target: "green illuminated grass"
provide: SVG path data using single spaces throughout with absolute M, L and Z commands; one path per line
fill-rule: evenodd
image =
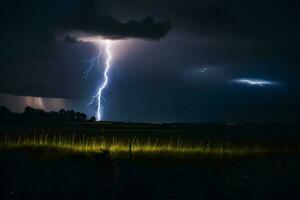
M 225 141 L 214 141 L 205 139 L 189 140 L 181 138 L 175 138 L 143 137 L 111 137 L 70 134 L 48 134 L 43 133 L 34 135 L 26 134 L 5 134 L 0 137 L 0 148 L 5 150 L 14 149 L 30 148 L 32 149 L 36 148 L 55 149 L 64 152 L 93 153 L 100 153 L 104 151 L 108 151 L 114 157 L 128 156 L 131 147 L 131 154 L 134 156 L 145 156 L 149 155 L 158 157 L 162 156 L 175 157 L 180 157 L 215 156 L 236 156 L 255 155 L 278 154 L 298 154 L 300 150 L 299 146 L 279 145 L 249 142 L 241 142 L 241 143 Z

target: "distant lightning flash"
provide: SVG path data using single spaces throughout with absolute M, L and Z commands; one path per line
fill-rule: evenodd
M 209 71 L 210 69 L 210 67 L 203 67 L 205 68 L 200 68 L 199 71 L 201 73 L 205 73 Z
M 213 67 L 209 65 L 204 65 L 204 66 L 199 68 L 198 71 L 198 72 L 203 73 L 205 73 L 211 70 Z
M 96 119 L 98 121 L 102 120 L 102 113 L 103 105 L 102 107 L 103 94 L 103 90 L 107 87 L 109 78 L 108 73 L 110 69 L 111 66 L 110 63 L 112 56 L 110 49 L 110 43 L 112 43 L 108 40 L 106 40 L 105 43 L 105 47 L 106 57 L 104 73 L 104 80 L 99 87 L 96 95 L 92 97 L 92 99 L 90 103 L 88 103 L 88 106 L 93 104 L 95 100 L 97 100 L 97 104 Z M 84 78 L 88 78 L 87 77 L 94 66 L 96 61 L 98 63 L 99 63 L 100 57 L 100 48 L 99 51 L 98 55 L 93 58 L 89 60 L 90 64 L 90 65 L 86 72 L 84 72 L 85 76 Z
M 236 80 L 232 80 L 235 82 L 245 84 L 256 86 L 255 85 L 262 87 L 263 87 L 267 85 L 275 85 L 277 84 L 271 81 L 261 80 L 245 79 L 238 79 Z

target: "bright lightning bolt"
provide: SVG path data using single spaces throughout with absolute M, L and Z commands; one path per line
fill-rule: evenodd
M 102 103 L 101 105 L 102 93 L 103 91 L 106 87 L 108 83 L 108 72 L 110 68 L 111 53 L 110 50 L 110 41 L 106 41 L 106 46 L 105 50 L 106 50 L 107 57 L 105 65 L 104 77 L 104 81 L 98 90 L 97 96 L 98 100 L 97 107 L 97 111 L 96 115 L 97 121 L 100 121 L 102 116 Z
M 92 99 L 90 103 L 88 103 L 88 106 L 93 104 L 95 100 L 97 100 L 97 104 L 96 119 L 98 121 L 102 120 L 102 112 L 103 108 L 102 104 L 102 100 L 104 100 L 103 95 L 103 90 L 107 87 L 109 78 L 108 75 L 110 68 L 111 67 L 110 62 L 112 58 L 112 55 L 110 49 L 110 43 L 112 43 L 108 40 L 106 40 L 105 43 L 105 47 L 106 57 L 104 73 L 104 80 L 99 87 L 96 95 L 92 97 Z M 98 55 L 93 58 L 89 60 L 90 64 L 88 69 L 85 73 L 84 71 L 85 77 L 83 78 L 87 78 L 87 77 L 94 66 L 96 61 L 98 63 L 99 63 L 100 57 L 100 48 L 99 51 Z

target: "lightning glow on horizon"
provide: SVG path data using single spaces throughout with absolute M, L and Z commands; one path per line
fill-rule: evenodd
M 96 116 L 96 120 L 98 121 L 102 120 L 102 112 L 103 108 L 102 104 L 103 96 L 103 91 L 107 86 L 109 78 L 108 74 L 110 67 L 111 67 L 110 62 L 112 58 L 112 54 L 110 50 L 110 46 L 111 42 L 108 40 L 107 40 L 103 43 L 105 43 L 105 49 L 106 57 L 104 73 L 104 80 L 99 87 L 96 95 L 92 97 L 92 99 L 90 103 L 88 103 L 88 106 L 93 104 L 95 100 L 97 100 L 97 104 L 96 102 L 97 107 Z M 90 64 L 90 65 L 87 71 L 83 73 L 85 74 L 84 78 L 87 78 L 88 74 L 89 74 L 93 67 L 95 62 L 99 63 L 100 57 L 100 48 L 99 51 L 98 55 L 89 60 Z

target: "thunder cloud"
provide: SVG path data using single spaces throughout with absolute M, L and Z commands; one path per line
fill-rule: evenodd
M 58 19 L 57 26 L 58 31 L 65 32 L 74 32 L 78 31 L 86 34 L 93 35 L 100 35 L 107 38 L 111 39 L 130 38 L 138 38 L 154 40 L 158 40 L 162 38 L 170 31 L 172 27 L 171 23 L 167 20 L 163 22 L 156 22 L 150 17 L 145 18 L 140 21 L 132 20 L 123 23 L 114 18 L 109 15 L 100 16 L 97 12 L 94 1 L 88 1 L 86 2 L 81 2 L 75 6 L 74 10 L 67 15 Z

